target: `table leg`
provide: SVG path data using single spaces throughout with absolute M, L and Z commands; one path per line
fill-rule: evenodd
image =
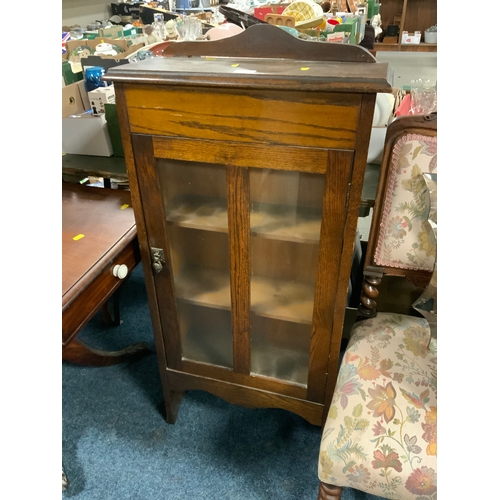
M 113 314 L 112 316 L 109 310 L 109 304 L 110 303 L 106 302 L 101 309 L 102 314 L 104 322 L 108 326 L 119 326 L 121 323 L 120 315 L 119 298 L 121 290 L 120 286 L 114 293 L 111 299 L 113 303 Z
M 89 366 L 109 366 L 139 358 L 146 354 L 152 352 L 146 342 L 137 343 L 118 351 L 104 351 L 90 347 L 77 339 L 75 339 L 67 345 L 63 346 L 62 359 L 74 363 Z

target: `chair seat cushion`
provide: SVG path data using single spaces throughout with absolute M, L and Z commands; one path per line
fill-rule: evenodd
M 431 338 L 427 320 L 415 317 L 381 312 L 376 317 L 356 323 L 341 364 L 335 390 L 321 441 L 318 474 L 321 481 L 338 486 L 349 487 L 386 498 L 409 499 L 437 499 L 437 444 L 436 439 L 437 417 L 437 341 Z

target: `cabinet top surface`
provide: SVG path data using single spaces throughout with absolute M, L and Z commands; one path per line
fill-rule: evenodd
M 216 41 L 194 41 L 174 42 L 167 45 L 163 53 L 164 57 L 158 57 L 111 68 L 103 79 L 115 82 L 175 85 L 195 85 L 224 87 L 263 88 L 289 90 L 317 90 L 351 92 L 390 92 L 391 88 L 387 80 L 388 63 L 377 63 L 374 57 L 363 48 L 358 46 L 299 40 L 280 29 L 270 25 L 254 25 L 235 37 Z
M 315 90 L 338 90 L 353 92 L 390 92 L 391 88 L 386 79 L 388 63 L 363 63 L 251 58 L 205 56 L 198 57 L 158 57 L 109 69 L 106 79 L 115 82 L 167 84 L 201 84 L 219 86 L 271 87 L 278 85 L 292 89 Z

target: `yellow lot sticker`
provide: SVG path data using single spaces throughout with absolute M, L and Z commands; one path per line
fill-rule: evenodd
M 129 206 L 128 204 L 124 204 L 119 208 L 122 210 L 123 210 L 129 207 Z
M 310 69 L 309 67 L 301 67 L 301 69 L 300 67 L 301 71 L 306 71 Z
M 73 237 L 74 242 L 75 241 L 77 241 L 83 238 L 84 236 L 84 234 L 79 234 Z

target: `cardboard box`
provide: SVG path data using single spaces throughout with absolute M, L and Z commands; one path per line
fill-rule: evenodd
M 86 67 L 95 66 L 101 66 L 107 69 L 118 64 L 125 64 L 129 62 L 128 57 L 147 45 L 143 42 L 139 42 L 128 47 L 127 40 L 117 40 L 97 38 L 94 40 L 80 40 L 67 42 L 68 52 L 62 56 L 64 61 L 65 58 L 71 58 L 71 51 L 78 46 L 87 45 L 95 49 L 98 44 L 102 42 L 117 45 L 125 50 L 123 53 L 119 53 L 115 55 L 92 55 L 82 56 L 79 62 L 72 62 L 72 68 L 74 72 L 80 71 L 83 72 Z
M 104 114 L 96 116 L 88 113 L 84 113 L 79 116 L 73 116 L 62 118 L 62 149 L 64 153 L 73 154 L 95 156 L 104 156 L 108 157 L 113 155 L 113 150 L 107 127 L 106 120 Z
M 395 95 L 398 91 L 398 89 L 394 89 L 392 94 L 385 94 L 378 93 L 376 97 L 376 103 L 373 118 L 367 158 L 367 163 L 381 164 L 383 154 L 387 129 L 388 125 L 393 121 L 394 117 L 396 97 Z
M 69 31 L 63 31 L 62 34 L 62 54 L 65 54 L 66 52 L 66 44 L 71 38 Z
M 342 32 L 335 32 L 331 33 L 328 33 L 327 36 L 327 42 L 342 43 L 344 43 L 345 34 Z
M 69 154 L 75 154 L 97 156 L 113 156 L 113 150 L 111 141 L 107 127 L 107 123 L 104 114 L 93 116 L 89 113 L 90 107 L 87 94 L 85 90 L 84 82 L 80 81 L 66 86 L 62 88 L 62 152 Z
M 123 38 L 124 36 L 124 31 L 123 26 L 111 26 L 113 27 L 103 28 L 99 28 L 98 30 L 98 34 L 100 38 L 112 38 L 110 39 Z
M 421 35 L 420 31 L 415 31 L 414 35 L 410 35 L 407 31 L 403 31 L 401 35 L 401 44 L 404 45 L 420 44 Z
M 69 40 L 66 44 L 66 53 L 62 55 L 63 60 L 71 59 L 71 52 L 76 48 L 80 46 L 87 46 L 94 50 L 99 43 L 108 43 L 119 47 L 124 51 L 115 55 L 101 55 L 95 56 L 105 59 L 110 59 L 117 60 L 124 59 L 129 55 L 138 50 L 145 45 L 144 43 L 134 44 L 129 47 L 127 40 L 123 39 L 118 39 L 97 37 L 92 40 Z
M 96 115 L 105 113 L 105 104 L 115 103 L 115 95 L 114 84 L 106 87 L 100 87 L 87 93 L 90 103 L 90 109 L 92 110 L 92 114 Z
M 91 108 L 87 106 L 88 102 L 88 98 L 84 101 L 83 97 L 86 96 L 85 86 L 83 80 L 66 86 L 62 88 L 62 118 L 72 115 L 80 114 Z
M 387 126 L 382 126 L 380 127 L 372 127 L 371 132 L 368 152 L 367 159 L 367 163 L 381 164 L 384 148 L 386 134 L 387 130 Z

